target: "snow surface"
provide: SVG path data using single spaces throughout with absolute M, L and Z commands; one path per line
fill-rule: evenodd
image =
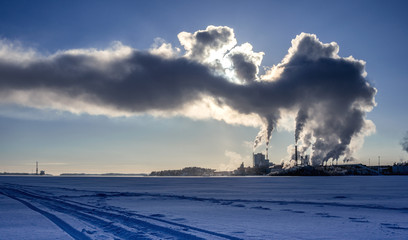
M 408 239 L 408 176 L 358 176 L 336 177 L 77 177 L 4 176 L 0 178 L 0 239 L 247 239 Z

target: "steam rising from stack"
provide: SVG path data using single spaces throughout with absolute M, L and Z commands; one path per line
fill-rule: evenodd
M 259 69 L 264 53 L 253 51 L 251 43 L 238 45 L 232 28 L 210 26 L 206 29 L 191 33 L 183 32 L 178 35 L 181 44 L 185 50 L 185 54 L 180 56 L 179 50 L 164 42 L 146 52 L 136 50 L 117 42 L 107 50 L 79 49 L 58 52 L 52 55 L 44 56 L 37 52 L 4 40 L 0 42 L 0 103 L 20 104 L 38 108 L 51 108 L 80 113 L 101 114 L 116 116 L 146 113 L 162 116 L 183 115 L 194 118 L 213 118 L 231 123 L 262 127 L 254 142 L 254 149 L 264 142 L 268 146 L 273 130 L 287 114 L 296 114 L 295 139 L 300 148 L 300 153 L 310 150 L 313 164 L 320 164 L 330 159 L 349 158 L 355 149 L 353 142 L 369 133 L 374 127 L 371 121 L 366 120 L 366 115 L 375 105 L 374 97 L 377 92 L 366 79 L 365 62 L 349 57 L 343 58 L 338 55 L 339 47 L 335 42 L 324 44 L 314 35 L 302 33 L 294 38 L 288 53 L 280 63 L 272 67 L 263 75 L 259 77 Z M 200 111 L 188 111 L 200 107 Z
M 298 112 L 296 119 L 295 139 L 295 144 L 297 144 L 299 140 L 299 136 L 302 131 L 307 119 L 307 115 L 302 108 Z
M 404 151 L 406 151 L 408 154 L 408 131 L 407 131 L 401 142 L 401 145 Z

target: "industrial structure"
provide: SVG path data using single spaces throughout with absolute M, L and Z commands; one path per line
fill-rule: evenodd
M 408 163 L 404 162 L 406 163 L 402 163 L 394 164 L 392 167 L 392 173 L 397 174 L 408 174 Z
M 269 161 L 268 152 L 268 143 L 266 146 L 266 150 L 265 154 L 261 153 L 253 153 L 253 167 L 256 168 L 268 168 L 272 165 Z
M 293 160 L 295 161 L 295 166 L 300 166 L 298 165 L 304 166 L 308 166 L 309 164 L 309 155 L 305 155 L 303 156 L 298 153 L 297 143 L 296 145 L 295 143 L 295 152 L 293 156 Z
M 267 155 L 265 155 L 261 153 L 255 153 L 257 154 L 253 154 L 253 167 L 269 167 L 270 163 L 269 164 L 269 159 L 267 159 Z
M 295 144 L 295 160 L 297 166 L 298 164 L 298 155 L 297 148 L 297 144 Z
M 43 170 L 39 171 L 41 172 L 39 174 L 38 161 L 36 161 L 36 171 L 35 175 L 45 175 L 45 171 Z

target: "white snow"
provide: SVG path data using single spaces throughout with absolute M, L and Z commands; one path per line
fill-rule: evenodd
M 31 210 L 23 204 L 15 200 L 0 194 L 0 239 L 15 239 L 36 240 L 40 239 L 45 240 L 71 239 L 69 235 L 52 223 L 44 216 L 36 212 Z
M 134 177 L 21 177 L 2 176 L 0 180 L 0 239 L 48 239 L 36 237 L 43 235 L 51 239 L 225 239 L 408 239 L 408 176 L 359 176 L 337 177 Z

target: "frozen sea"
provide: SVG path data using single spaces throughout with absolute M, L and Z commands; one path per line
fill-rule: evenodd
M 408 176 L 358 176 L 336 177 L 80 177 L 0 176 L 0 239 L 162 239 L 408 239 Z

